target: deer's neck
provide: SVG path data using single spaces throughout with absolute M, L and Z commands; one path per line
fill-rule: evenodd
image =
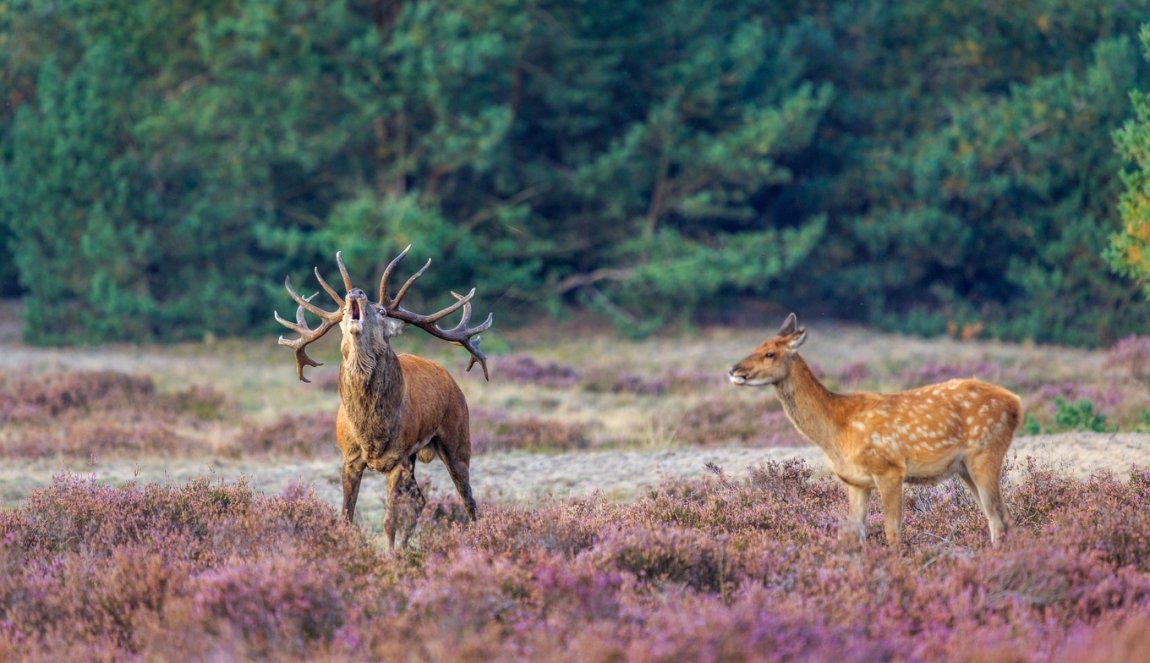
M 800 356 L 794 356 L 793 364 L 786 378 L 776 384 L 777 393 L 785 413 L 799 432 L 830 455 L 838 457 L 839 453 L 835 445 L 836 434 L 841 426 L 840 421 L 841 400 L 845 397 L 829 390 L 817 379 Z
M 362 443 L 370 445 L 369 451 L 381 452 L 397 435 L 402 415 L 405 384 L 402 370 L 398 358 L 387 342 L 369 346 L 359 343 L 349 343 L 343 347 L 343 360 L 340 367 L 339 390 L 341 402 L 350 421 L 363 438 Z

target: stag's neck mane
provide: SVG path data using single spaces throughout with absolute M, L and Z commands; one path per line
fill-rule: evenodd
M 775 385 L 784 412 L 796 428 L 813 443 L 833 457 L 840 455 L 833 443 L 838 432 L 846 420 L 846 413 L 852 406 L 854 394 L 838 394 L 827 389 L 812 372 L 801 356 L 795 355 L 792 366 L 786 377 Z
M 380 343 L 373 346 L 352 341 L 344 344 L 343 360 L 340 367 L 339 382 L 340 398 L 348 416 L 362 434 L 374 440 L 390 440 L 394 435 L 400 419 L 405 387 L 403 373 L 398 358 L 388 343 Z

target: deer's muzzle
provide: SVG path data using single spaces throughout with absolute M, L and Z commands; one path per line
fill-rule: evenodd
M 361 332 L 366 312 L 364 308 L 367 304 L 367 298 L 365 293 L 360 289 L 356 288 L 348 292 L 346 298 L 346 312 L 345 316 L 346 330 L 353 333 Z

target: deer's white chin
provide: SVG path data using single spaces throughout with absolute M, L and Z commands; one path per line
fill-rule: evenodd
M 362 320 L 354 319 L 352 320 L 348 320 L 344 321 L 343 332 L 357 335 L 362 332 L 363 328 Z
M 735 384 L 741 386 L 748 386 L 752 387 L 767 386 L 774 383 L 765 379 L 750 379 L 740 376 L 730 376 L 730 381 Z

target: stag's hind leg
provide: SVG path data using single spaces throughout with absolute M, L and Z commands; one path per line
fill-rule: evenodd
M 453 443 L 447 440 L 441 440 L 437 446 L 439 454 L 452 480 L 472 522 L 477 521 L 476 503 L 473 496 L 469 478 L 470 446 L 469 433 L 465 430 L 458 435 L 459 439 Z
M 388 540 L 389 548 L 394 552 L 397 548 L 397 533 L 399 549 L 407 546 L 411 534 L 426 503 L 426 499 L 423 495 L 414 477 L 414 467 L 415 455 L 395 465 L 387 475 L 388 491 L 383 526 Z

